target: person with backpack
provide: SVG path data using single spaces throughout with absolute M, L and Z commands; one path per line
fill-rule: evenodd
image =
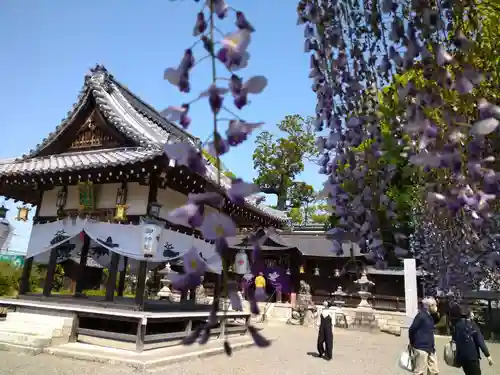
M 494 363 L 478 325 L 474 322 L 472 313 L 465 307 L 453 306 L 453 312 L 450 311 L 450 316 L 454 316 L 451 320 L 452 326 L 452 339 L 456 346 L 456 353 L 455 361 L 458 366 L 462 367 L 465 375 L 481 375 L 480 358 L 481 360 L 480 352 L 481 350 L 491 366 Z

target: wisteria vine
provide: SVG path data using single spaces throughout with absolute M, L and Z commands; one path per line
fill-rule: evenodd
M 469 53 L 480 30 L 471 30 L 466 36 L 461 27 L 466 20 L 477 26 L 476 2 L 472 0 L 300 0 L 298 6 L 298 24 L 304 24 L 305 52 L 311 54 L 310 75 L 317 98 L 317 131 L 328 128 L 329 135 L 318 135 L 317 144 L 323 154 L 320 172 L 328 175 L 324 190 L 339 220 L 338 225 L 328 233 L 333 236 L 333 250 L 342 253 L 341 242 L 348 238 L 354 242 L 381 267 L 387 266 L 384 257 L 386 247 L 381 232 L 381 222 L 394 222 L 396 204 L 387 193 L 388 184 L 393 181 L 397 167 L 383 156 L 389 151 L 385 145 L 384 136 L 393 137 L 402 149 L 409 164 L 418 168 L 425 196 L 420 222 L 440 217 L 447 226 L 441 229 L 449 236 L 460 230 L 462 241 L 440 243 L 452 266 L 446 268 L 446 272 L 433 272 L 435 286 L 461 289 L 464 285 L 464 267 L 473 272 L 483 264 L 475 257 L 467 255 L 471 242 L 480 243 L 478 251 L 491 261 L 496 252 L 481 243 L 491 219 L 490 207 L 499 194 L 499 175 L 492 167 L 495 158 L 489 154 L 489 135 L 497 131 L 500 118 L 500 107 L 484 98 L 478 99 L 475 90 L 481 83 L 485 75 L 477 69 Z M 378 92 L 398 75 L 403 75 L 416 67 L 422 73 L 397 86 L 400 114 L 383 123 L 377 95 L 371 93 Z M 404 234 L 395 233 L 396 253 L 403 256 L 407 251 L 408 240 Z M 471 103 L 473 115 L 458 112 L 456 102 Z M 423 262 L 423 266 L 432 271 L 433 263 Z M 443 242 L 445 237 L 434 237 L 437 242 Z
M 162 114 L 171 120 L 179 122 L 185 129 L 192 123 L 189 114 L 190 106 L 199 100 L 208 99 L 213 116 L 213 130 L 211 139 L 208 144 L 208 150 L 217 160 L 217 184 L 221 185 L 220 156 L 226 153 L 246 140 L 250 134 L 263 124 L 246 122 L 225 106 L 226 94 L 232 94 L 234 107 L 239 110 L 248 105 L 248 95 L 261 93 L 267 85 L 267 79 L 262 76 L 254 76 L 244 81 L 236 72 L 247 66 L 250 58 L 248 50 L 255 29 L 246 18 L 243 12 L 233 9 L 223 0 L 206 0 L 202 8 L 196 16 L 193 35 L 197 40 L 191 47 L 185 50 L 184 55 L 178 67 L 165 69 L 164 79 L 184 93 L 190 93 L 190 73 L 197 64 L 206 59 L 211 61 L 212 74 L 210 86 L 193 100 L 176 107 L 170 106 Z M 224 200 L 218 193 L 203 193 L 201 194 L 189 194 L 187 204 L 168 213 L 168 221 L 200 230 L 205 239 L 214 241 L 217 253 L 222 259 L 223 268 L 222 277 L 223 299 L 229 299 L 235 310 L 242 309 L 242 303 L 235 286 L 227 280 L 229 259 L 227 238 L 237 235 L 237 227 L 229 216 L 221 212 L 204 215 L 205 204 L 221 208 Z M 204 274 L 208 269 L 207 263 L 196 248 L 191 248 L 184 256 L 184 274 L 172 278 L 173 288 L 180 290 L 193 289 L 200 284 Z M 205 176 L 207 166 L 201 150 L 187 141 L 182 143 L 169 143 L 165 145 L 164 151 L 168 158 L 175 161 L 177 166 L 185 166 L 197 173 Z M 206 324 L 198 327 L 184 339 L 183 344 L 188 345 L 198 342 L 203 345 L 209 340 L 211 330 L 218 326 L 218 321 L 226 319 L 226 306 L 221 307 L 216 290 L 210 316 Z M 257 185 L 244 182 L 240 179 L 234 179 L 227 193 L 228 198 L 235 204 L 240 205 L 245 204 L 245 198 L 260 191 Z M 215 24 L 215 20 L 226 20 L 230 15 L 234 15 L 236 31 L 224 35 Z M 254 242 L 251 264 L 252 272 L 261 266 L 260 247 L 263 239 Z M 254 326 L 250 325 L 248 330 L 257 346 L 266 347 L 270 345 L 270 341 L 260 334 Z M 249 289 L 247 293 L 252 313 L 259 314 L 258 297 Z M 199 46 L 204 56 L 196 60 L 193 49 Z M 231 355 L 232 350 L 226 336 L 224 346 L 227 355 Z M 228 78 L 218 74 L 217 70 L 219 63 L 228 74 Z M 224 137 L 221 133 L 220 125 L 227 120 L 228 126 Z M 230 116 L 229 120 L 218 117 L 223 110 Z M 220 41 L 215 39 L 217 35 L 221 35 Z

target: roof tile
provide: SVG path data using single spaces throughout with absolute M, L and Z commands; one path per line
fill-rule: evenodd
M 23 174 L 27 175 L 61 171 L 66 170 L 79 170 L 91 167 L 123 165 L 134 163 L 154 158 L 160 154 L 157 150 L 148 150 L 144 148 L 125 148 L 121 149 L 114 149 L 77 152 L 23 160 L 15 161 L 8 164 L 0 162 L 0 175 L 18 175 Z

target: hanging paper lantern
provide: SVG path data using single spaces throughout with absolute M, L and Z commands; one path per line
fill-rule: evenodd
M 127 217 L 126 212 L 127 214 L 128 205 L 122 204 L 117 204 L 115 208 L 115 215 L 113 219 L 116 221 L 126 221 L 127 219 Z
M 142 227 L 142 252 L 144 257 L 153 257 L 156 255 L 161 233 L 161 229 L 159 226 L 152 224 L 143 224 Z
M 301 265 L 299 269 L 299 273 L 302 274 L 306 273 L 305 272 L 304 266 Z
M 291 271 L 290 268 L 287 268 L 286 271 L 286 275 L 291 275 Z
M 25 206 L 22 206 L 18 207 L 18 213 L 15 219 L 18 221 L 23 221 L 25 222 L 29 220 L 28 215 L 31 210 L 31 209 Z
M 8 209 L 3 205 L 1 206 L 0 207 L 0 219 L 4 219 L 7 215 L 7 212 L 10 210 Z
M 248 257 L 245 251 L 244 250 L 240 250 L 236 255 L 235 260 L 235 273 L 242 275 L 244 275 L 250 272 L 249 269 L 249 264 Z
M 320 276 L 320 271 L 318 267 L 317 266 L 314 270 L 314 276 Z

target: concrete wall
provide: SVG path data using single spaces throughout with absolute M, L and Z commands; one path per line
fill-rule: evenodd
M 375 314 L 375 318 L 380 329 L 387 330 L 399 330 L 405 326 L 405 314 L 400 312 L 381 311 L 373 310 Z M 282 303 L 274 303 L 269 308 L 267 312 L 267 316 L 270 320 L 281 321 L 285 322 L 290 318 L 292 309 L 290 304 Z M 348 324 L 352 324 L 355 321 L 356 313 L 360 311 L 355 308 L 342 308 L 341 310 L 346 316 Z M 317 306 L 319 312 L 322 308 L 322 306 Z

